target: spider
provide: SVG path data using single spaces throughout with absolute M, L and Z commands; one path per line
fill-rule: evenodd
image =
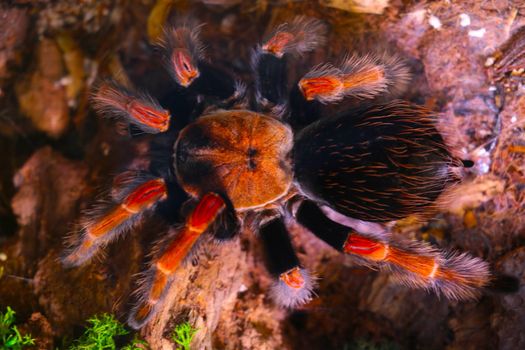
M 87 262 L 103 247 L 134 227 L 177 193 L 186 193 L 187 201 L 179 206 L 185 220 L 171 227 L 143 276 L 136 303 L 129 314 L 128 323 L 137 329 L 145 325 L 160 308 L 177 270 L 206 234 L 217 240 L 230 240 L 247 226 L 257 232 L 265 248 L 269 271 L 275 280 L 270 293 L 277 304 L 292 308 L 302 305 L 312 298 L 315 280 L 296 255 L 288 233 L 291 225 L 299 224 L 336 250 L 354 257 L 357 263 L 389 271 L 401 282 L 411 287 L 424 288 L 457 300 L 476 298 L 489 280 L 488 264 L 467 254 L 441 251 L 423 242 L 399 238 L 389 232 L 388 223 L 412 215 L 424 215 L 430 211 L 447 188 L 460 180 L 461 169 L 473 163 L 453 156 L 435 125 L 436 115 L 423 107 L 395 98 L 402 93 L 409 80 L 409 70 L 398 57 L 386 54 L 348 55 L 340 65 L 320 64 L 298 79 L 289 79 L 288 64 L 325 43 L 326 26 L 319 20 L 299 17 L 277 27 L 252 52 L 252 66 L 256 81 L 248 87 L 206 60 L 200 38 L 200 26 L 187 22 L 166 28 L 160 47 L 174 87 L 167 102 L 162 104 L 148 94 L 126 88 L 111 80 L 101 82 L 92 96 L 93 106 L 99 114 L 118 118 L 136 131 L 158 135 L 165 141 L 168 161 L 156 162 L 149 174 L 121 175 L 112 193 L 112 198 L 85 213 L 79 231 L 64 254 L 63 261 L 66 266 L 78 266 Z M 183 127 L 176 127 L 174 121 L 190 119 Z M 184 191 L 169 191 L 174 186 Z

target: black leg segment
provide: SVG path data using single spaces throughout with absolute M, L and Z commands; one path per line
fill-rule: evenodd
M 264 39 L 262 44 L 257 48 L 253 56 L 252 63 L 253 68 L 256 74 L 256 93 L 257 103 L 264 109 L 269 109 L 278 106 L 285 107 L 288 93 L 287 59 L 290 57 L 299 57 L 308 52 L 312 51 L 321 44 L 324 43 L 326 30 L 324 24 L 318 20 L 299 16 L 295 18 L 289 23 L 284 23 L 276 28 Z M 278 108 L 282 111 L 284 108 Z
M 278 105 L 282 105 L 286 103 L 287 95 L 287 81 L 286 58 L 282 57 L 281 58 L 277 57 L 272 54 L 265 53 L 258 50 L 255 54 L 254 62 L 256 75 L 256 96 L 259 106 L 266 107 L 272 107 Z
M 335 222 L 326 217 L 320 208 L 314 203 L 310 201 L 303 201 L 301 204 L 296 213 L 296 218 L 299 223 L 325 242 L 337 250 L 342 251 L 346 240 L 351 229 Z
M 264 225 L 260 230 L 259 234 L 263 242 L 266 254 L 268 268 L 270 272 L 274 277 L 278 277 L 283 273 L 299 266 L 299 261 L 292 245 L 289 235 L 281 218 L 277 218 L 272 220 Z
M 313 279 L 306 269 L 300 267 L 300 263 L 291 243 L 289 235 L 283 222 L 282 218 L 278 217 L 263 225 L 260 230 L 260 237 L 263 242 L 266 254 L 268 268 L 275 280 L 270 292 L 274 300 L 280 305 L 291 308 L 302 305 L 311 299 L 313 289 L 315 284 Z

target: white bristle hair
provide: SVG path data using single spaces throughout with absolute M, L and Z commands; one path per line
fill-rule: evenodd
M 315 277 L 310 274 L 305 268 L 299 268 L 299 271 L 304 281 L 304 285 L 300 288 L 297 289 L 289 287 L 285 282 L 279 279 L 275 280 L 269 291 L 272 298 L 278 305 L 288 308 L 295 308 L 308 302 L 314 297 L 314 289 L 317 285 Z

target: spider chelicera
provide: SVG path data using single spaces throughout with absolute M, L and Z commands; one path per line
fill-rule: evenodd
M 414 215 L 426 214 L 450 185 L 458 181 L 461 168 L 471 164 L 452 155 L 435 125 L 435 114 L 424 108 L 405 101 L 391 99 L 401 94 L 409 79 L 409 71 L 399 58 L 385 54 L 346 57 L 340 66 L 326 64 L 317 66 L 299 79 L 288 77 L 287 64 L 324 43 L 325 27 L 321 21 L 299 17 L 271 32 L 253 52 L 252 67 L 256 76 L 252 90 L 206 61 L 198 27 L 187 23 L 166 29 L 162 45 L 166 66 L 177 86 L 168 104 L 162 105 L 150 95 L 125 88 L 112 81 L 101 82 L 92 98 L 97 113 L 119 118 L 143 133 L 160 133 L 168 138 L 170 161 L 153 167 L 150 174 L 123 177 L 110 200 L 85 214 L 81 227 L 62 259 L 66 265 L 77 266 L 86 262 L 102 247 L 133 227 L 169 197 L 168 186 L 179 186 L 189 197 L 181 208 L 185 214 L 184 222 L 173 226 L 144 275 L 137 302 L 127 320 L 132 327 L 139 328 L 148 322 L 162 304 L 177 269 L 206 232 L 218 240 L 229 240 L 248 225 L 256 230 L 266 250 L 269 270 L 275 280 L 271 293 L 277 303 L 287 307 L 295 307 L 311 300 L 314 280 L 295 254 L 288 232 L 289 225 L 297 223 L 337 250 L 355 257 L 357 262 L 388 270 L 408 286 L 430 289 L 451 299 L 475 298 L 490 278 L 486 262 L 463 253 L 443 252 L 425 243 L 395 237 L 389 233 L 386 223 Z M 198 116 L 182 128 L 173 127 L 173 119 L 183 118 L 180 105 L 191 106 Z

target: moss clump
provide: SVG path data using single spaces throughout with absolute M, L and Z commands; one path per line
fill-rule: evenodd
M 129 334 L 129 332 L 119 321 L 115 319 L 113 315 L 107 314 L 103 314 L 100 316 L 94 316 L 87 321 L 91 326 L 87 328 L 83 335 L 78 339 L 74 343 L 68 350 L 97 350 L 108 349 L 113 350 L 118 349 L 114 338 Z M 118 348 L 125 350 L 134 350 L 147 349 L 147 343 L 135 337 L 130 344 Z
M 192 341 L 194 336 L 198 330 L 198 329 L 192 327 L 188 322 L 183 322 L 185 323 L 178 324 L 175 328 L 172 334 L 172 340 L 181 347 L 178 349 L 190 350 L 190 345 Z
M 17 328 L 14 324 L 15 320 L 15 313 L 8 305 L 6 313 L 0 313 L 0 350 L 17 350 L 22 349 L 26 346 L 30 345 L 34 345 L 34 339 L 28 334 L 22 336 Z

